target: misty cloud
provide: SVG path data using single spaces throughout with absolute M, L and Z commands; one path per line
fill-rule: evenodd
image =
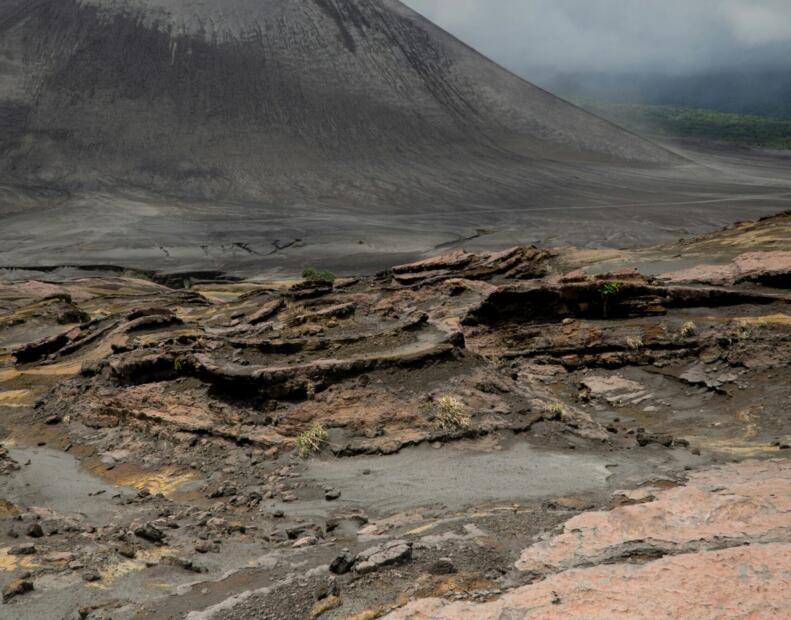
M 647 70 L 678 74 L 712 69 L 755 66 L 788 67 L 791 63 L 791 0 L 404 0 L 411 6 L 494 59 L 518 71 L 537 69 L 563 71 L 624 71 Z
M 742 43 L 751 46 L 791 40 L 791 4 L 786 0 L 766 0 L 759 2 L 740 0 L 732 0 L 725 3 L 721 10 L 728 21 L 736 38 Z

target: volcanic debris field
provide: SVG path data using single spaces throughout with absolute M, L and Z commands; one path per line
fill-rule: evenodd
M 710 145 L 657 145 L 567 103 L 510 73 L 394 0 L 2 0 L 0 15 L 0 617 L 12 619 L 310 619 L 607 618 L 787 618 L 791 602 L 791 330 L 791 211 L 788 154 Z M 754 220 L 698 237 L 738 219 Z M 294 280 L 295 268 L 317 267 Z
M 318 271 L 305 280 L 274 281 L 178 279 L 134 273 L 49 273 L 0 283 L 0 521 L 2 618 L 370 619 L 658 617 L 784 617 L 791 603 L 791 381 L 791 296 L 791 216 L 787 213 L 674 244 L 630 251 L 518 247 L 494 253 L 456 251 L 367 277 L 335 279 Z

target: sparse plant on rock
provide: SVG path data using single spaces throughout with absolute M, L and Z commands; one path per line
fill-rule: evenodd
M 470 418 L 466 413 L 466 407 L 461 400 L 453 396 L 446 395 L 439 398 L 435 401 L 435 426 L 439 429 L 445 430 L 462 429 L 469 428 L 471 422 Z
M 621 291 L 623 287 L 623 282 L 617 281 L 606 281 L 599 287 L 599 291 L 602 297 L 602 308 L 604 317 L 607 318 L 610 304 L 610 299 L 618 295 Z
M 303 279 L 308 282 L 333 284 L 335 282 L 336 278 L 335 274 L 327 270 L 317 270 L 311 267 L 304 270 L 302 274 Z
M 637 351 L 641 349 L 644 345 L 642 337 L 638 336 L 628 336 L 626 339 L 626 344 L 629 349 L 633 351 Z
M 308 382 L 306 385 L 306 398 L 311 401 L 315 399 L 316 393 L 316 385 L 312 382 Z
M 688 338 L 694 336 L 697 332 L 697 327 L 695 323 L 691 321 L 687 321 L 682 327 L 681 332 L 682 336 Z
M 321 424 L 317 422 L 312 425 L 308 430 L 300 434 L 296 440 L 296 447 L 299 454 L 302 458 L 306 458 L 315 453 L 320 452 L 323 446 L 328 441 L 328 434 Z
M 305 308 L 302 304 L 296 303 L 287 303 L 285 309 L 282 313 L 280 319 L 286 322 L 290 322 L 291 321 L 300 315 L 306 312 Z
M 553 402 L 546 405 L 546 411 L 549 415 L 550 419 L 561 420 L 566 414 L 565 407 L 561 403 L 557 402 Z
M 752 326 L 746 321 L 741 320 L 737 322 L 736 329 L 736 340 L 745 340 L 750 338 L 753 333 Z
M 602 284 L 599 289 L 600 293 L 604 296 L 612 296 L 616 295 L 620 293 L 623 287 L 623 282 L 617 281 L 607 281 Z

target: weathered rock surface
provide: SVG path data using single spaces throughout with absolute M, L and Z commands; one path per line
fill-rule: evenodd
M 668 555 L 749 544 L 788 541 L 791 537 L 791 461 L 750 461 L 693 473 L 685 484 L 669 489 L 645 488 L 624 493 L 625 498 L 637 503 L 602 512 L 588 512 L 572 519 L 565 524 L 563 533 L 524 551 L 517 565 L 520 570 L 542 574 L 575 567 L 627 559 L 631 556 L 648 555 Z
M 579 619 L 625 617 L 648 620 L 663 616 L 670 618 L 696 618 L 710 620 L 722 618 L 782 618 L 791 602 L 791 581 L 788 576 L 789 543 L 770 543 L 748 547 L 668 557 L 645 565 L 606 565 L 568 571 L 551 577 L 537 584 L 519 588 L 490 603 L 475 604 L 434 599 L 418 601 L 384 617 L 390 620 L 489 620 L 497 618 L 524 618 L 553 620 L 559 618 Z
M 664 489 L 646 487 L 626 494 L 627 498 L 637 503 L 601 512 L 585 512 L 565 523 L 564 533 L 527 548 L 516 565 L 520 570 L 547 577 L 543 581 L 512 590 L 496 600 L 481 604 L 434 599 L 418 600 L 384 617 L 393 620 L 430 620 L 510 618 L 656 618 L 658 614 L 674 618 L 781 618 L 791 601 L 791 500 L 791 462 L 774 460 L 728 465 L 693 473 L 686 484 Z
M 357 574 L 365 574 L 373 572 L 383 567 L 408 561 L 411 557 L 412 553 L 412 543 L 402 540 L 395 540 L 382 545 L 373 547 L 361 552 L 355 557 L 352 568 Z
M 662 279 L 672 283 L 697 282 L 719 285 L 735 284 L 743 282 L 754 282 L 781 288 L 788 288 L 791 284 L 791 251 L 776 251 L 774 252 L 751 252 L 739 255 L 730 262 L 723 265 L 700 265 L 684 270 L 661 275 Z

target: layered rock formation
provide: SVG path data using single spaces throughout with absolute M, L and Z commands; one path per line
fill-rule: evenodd
M 1 609 L 23 620 L 73 615 L 104 620 L 174 617 L 224 620 L 374 617 L 410 618 L 608 616 L 624 610 L 631 617 L 653 618 L 660 607 L 672 615 L 773 617 L 788 603 L 789 490 L 791 351 L 787 253 L 782 248 L 791 217 L 787 214 L 677 245 L 632 252 L 559 251 L 520 246 L 497 252 L 455 251 L 360 278 L 337 278 L 315 269 L 300 280 L 241 280 L 210 274 L 177 277 L 155 273 L 47 271 L 0 287 L 0 579 L 7 595 Z M 750 276 L 723 279 L 707 265 L 731 263 Z M 695 278 L 672 276 L 682 247 Z

